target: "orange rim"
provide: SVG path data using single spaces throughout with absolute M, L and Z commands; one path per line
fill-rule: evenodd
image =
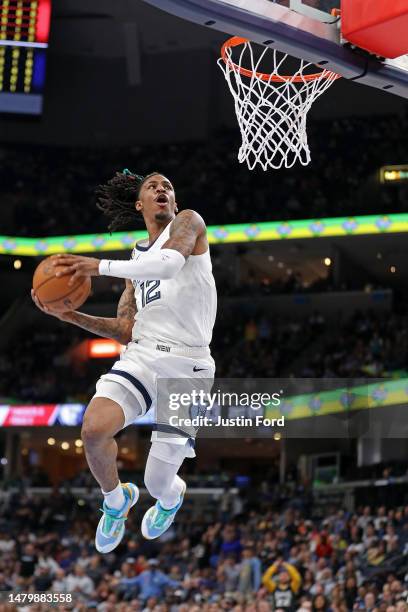
M 301 76 L 281 75 L 276 75 L 258 72 L 255 72 L 237 65 L 227 56 L 227 49 L 251 42 L 248 39 L 236 36 L 227 40 L 223 45 L 221 49 L 221 55 L 224 62 L 235 70 L 237 70 L 243 75 L 250 78 L 254 76 L 264 81 L 271 82 L 284 82 L 289 81 L 296 82 L 313 81 L 322 78 L 326 79 L 331 77 L 334 73 L 336 79 L 342 76 L 327 70 L 325 75 L 323 76 L 324 69 L 320 72 Z

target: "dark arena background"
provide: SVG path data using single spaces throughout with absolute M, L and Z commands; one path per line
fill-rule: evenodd
M 408 612 L 408 301 L 408 108 L 405 96 L 345 74 L 312 107 L 306 123 L 312 163 L 279 169 L 248 168 L 236 160 L 241 138 L 232 98 L 216 60 L 230 31 L 204 16 L 201 23 L 163 6 L 201 3 L 168 2 L 133 0 L 1 0 L 0 15 L 0 610 L 97 610 L 101 612 L 315 612 Z M 141 518 L 153 501 L 143 482 L 154 417 L 150 413 L 117 435 L 119 476 L 138 485 L 142 495 L 126 520 L 126 534 L 116 550 L 100 555 L 93 544 L 104 498 L 87 464 L 81 432 L 82 417 L 100 375 L 109 370 L 123 347 L 40 312 L 30 297 L 34 269 L 45 256 L 66 252 L 100 258 L 128 259 L 136 241 L 147 236 L 141 221 L 111 234 L 96 203 L 95 188 L 126 168 L 140 175 L 159 170 L 173 182 L 180 209 L 195 209 L 206 221 L 218 298 L 218 312 L 211 345 L 219 381 L 236 380 L 242 389 L 279 391 L 281 403 L 261 408 L 262 417 L 283 419 L 284 426 L 262 425 L 217 436 L 198 435 L 195 459 L 186 459 L 179 473 L 188 486 L 184 502 L 171 528 L 157 540 L 145 540 L 140 531 Z M 114 317 L 125 281 L 104 276 L 92 279 L 92 293 L 80 311 L 91 315 Z M 222 415 L 251 418 L 254 406 L 220 408 Z M 241 19 L 247 2 L 203 0 L 202 5 L 235 5 Z M 277 9 L 289 10 L 293 3 L 260 1 Z

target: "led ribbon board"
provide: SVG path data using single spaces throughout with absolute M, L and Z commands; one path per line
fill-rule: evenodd
M 269 222 L 224 225 L 224 226 L 208 226 L 208 237 L 210 244 L 240 243 L 262 241 L 270 241 L 294 239 L 335 237 L 357 235 L 375 235 L 391 233 L 408 233 L 408 213 L 401 214 L 377 215 Z M 6 236 L 0 236 L 0 254 L 7 255 L 32 256 L 46 256 L 58 253 L 68 252 L 75 253 L 90 253 L 127 250 L 132 249 L 136 241 L 146 238 L 146 231 L 135 231 L 98 234 L 91 234 L 45 238 L 22 238 Z
M 73 426 L 77 427 L 81 425 L 83 420 L 83 416 L 86 408 L 86 404 L 76 403 L 66 404 L 62 403 L 60 404 L 17 405 L 15 404 L 0 404 L 0 428 L 21 426 L 19 427 L 52 426 L 60 425 L 63 426 Z M 136 424 L 141 425 L 151 424 L 154 422 L 152 410 L 144 416 L 138 419 Z
M 356 410 L 390 407 L 400 405 L 408 405 L 408 393 L 407 378 L 398 380 L 387 380 L 370 383 L 368 378 L 366 384 L 347 388 L 342 388 L 316 393 L 304 394 L 286 398 L 278 407 L 269 406 L 265 410 L 265 416 L 270 419 L 285 416 L 285 419 L 292 420 L 316 416 L 323 416 L 338 413 L 344 413 Z
M 0 112 L 27 114 L 40 114 L 42 110 L 43 93 L 45 80 L 46 52 L 48 45 L 51 10 L 51 0 L 0 0 Z

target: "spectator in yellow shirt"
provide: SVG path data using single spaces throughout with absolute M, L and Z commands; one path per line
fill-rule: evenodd
M 273 594 L 273 599 L 274 609 L 282 609 L 288 612 L 293 612 L 296 608 L 296 597 L 301 585 L 301 577 L 298 571 L 294 566 L 280 559 L 265 571 L 262 580 L 263 584 L 269 592 Z

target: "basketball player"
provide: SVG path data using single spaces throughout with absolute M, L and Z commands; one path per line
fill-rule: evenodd
M 77 312 L 55 313 L 42 306 L 33 293 L 33 300 L 42 311 L 101 336 L 115 339 L 127 346 L 121 357 L 97 383 L 96 391 L 85 413 L 81 433 L 89 468 L 100 486 L 104 497 L 103 512 L 96 533 L 95 546 L 100 553 L 109 553 L 120 543 L 125 531 L 124 524 L 130 509 L 138 500 L 139 490 L 134 483 L 122 484 L 119 480 L 116 462 L 118 448 L 114 436 L 155 405 L 155 389 L 158 378 L 177 379 L 204 378 L 213 380 L 215 367 L 209 348 L 216 312 L 216 292 L 204 220 L 193 210 L 178 212 L 173 185 L 165 176 L 156 172 L 142 178 L 126 170 L 98 189 L 99 208 L 113 219 L 110 230 L 142 213 L 148 234 L 148 244 L 136 244 L 130 261 L 108 260 L 64 254 L 55 257 L 55 265 L 65 265 L 65 270 L 57 275 L 74 273 L 69 282 L 74 283 L 78 277 L 104 275 L 126 279 L 126 287 L 119 301 L 116 318 L 95 317 Z M 153 431 L 152 442 L 145 470 L 144 482 L 149 492 L 157 501 L 145 514 L 142 523 L 142 534 L 148 539 L 158 538 L 170 527 L 183 501 L 186 484 L 177 474 L 185 458 L 195 456 L 194 441 L 191 437 L 173 435 L 167 439 Z

